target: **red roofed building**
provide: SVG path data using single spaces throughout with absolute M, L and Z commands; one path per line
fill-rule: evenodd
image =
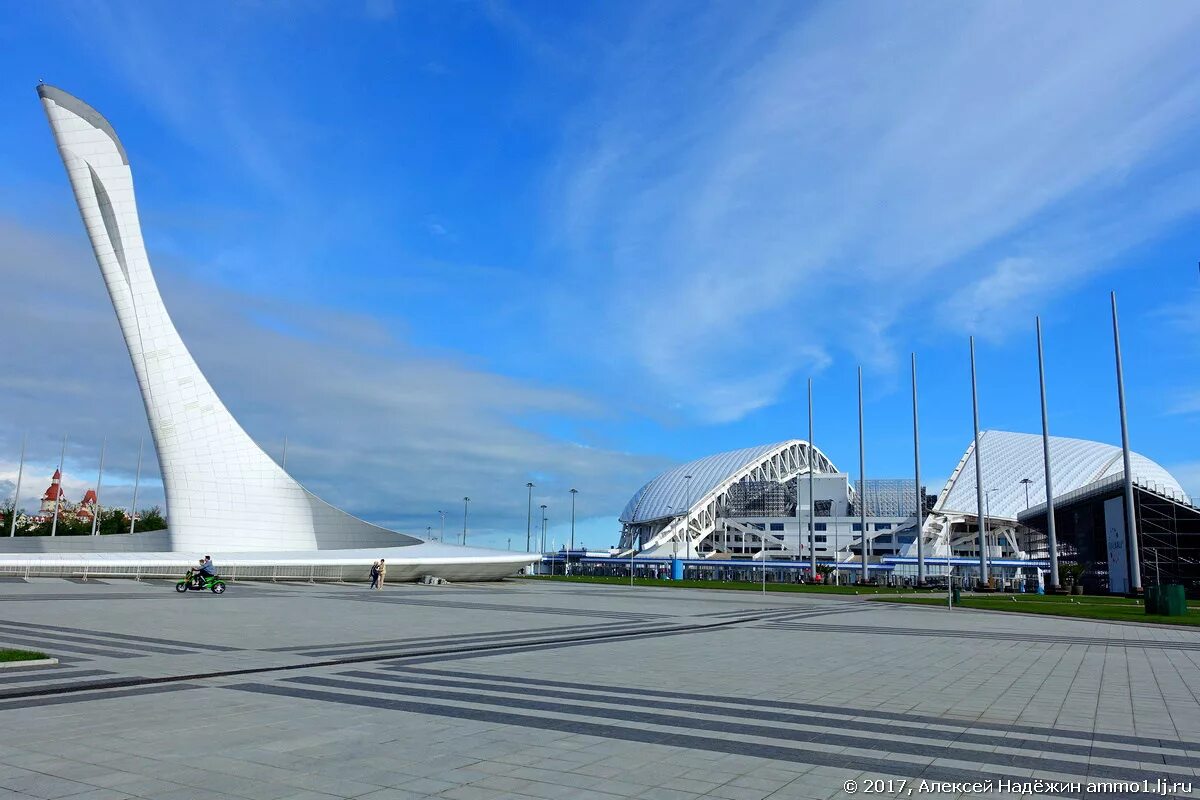
M 57 499 L 60 510 L 69 503 L 61 486 L 61 472 L 57 469 L 52 477 L 51 485 L 47 489 L 42 496 L 40 510 L 43 512 L 53 514 Z
M 96 493 L 94 489 L 88 489 L 83 498 L 75 510 L 75 516 L 86 521 L 90 521 L 94 517 L 98 501 Z

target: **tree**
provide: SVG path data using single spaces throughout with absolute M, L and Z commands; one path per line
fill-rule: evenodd
M 102 511 L 97 525 L 97 530 L 100 535 L 107 535 L 118 534 L 128 532 L 129 526 L 129 518 L 123 509 L 113 508 Z
M 167 523 L 158 506 L 155 506 L 138 512 L 138 520 L 136 528 L 137 531 L 147 531 L 162 530 L 167 528 Z

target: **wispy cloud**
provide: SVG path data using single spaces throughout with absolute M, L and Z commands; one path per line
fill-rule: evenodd
M 990 317 L 1035 304 L 1113 263 L 1112 257 L 1196 210 L 1197 179 L 1163 170 L 1164 159 L 1195 133 L 1200 81 L 1193 39 L 1200 30 L 1200 10 L 1188 3 L 1163 4 L 1153 16 L 1123 4 L 984 4 L 949 6 L 884 5 L 866 15 L 855 5 L 733 7 L 694 15 L 649 13 L 599 67 L 601 89 L 569 128 L 559 187 L 563 244 L 589 282 L 605 282 L 604 328 L 621 330 L 617 343 L 650 383 L 706 420 L 734 419 L 754 406 L 726 386 L 754 386 L 760 403 L 769 403 L 791 375 L 819 369 L 840 351 L 881 367 L 892 361 L 890 340 L 897 324 L 979 330 Z M 1133 220 L 1112 212 L 1149 198 Z M 1086 255 L 1059 249 L 1087 239 Z M 648 42 L 670 40 L 673 48 L 648 47 Z
M 538 494 L 555 509 L 565 505 L 571 486 L 580 488 L 580 516 L 609 516 L 662 461 L 576 441 L 552 438 L 525 427 L 520 421 L 530 416 L 585 421 L 605 412 L 594 401 L 570 391 L 512 379 L 468 366 L 441 355 L 433 357 L 395 339 L 369 318 L 253 297 L 191 281 L 159 267 L 158 280 L 178 326 L 202 369 L 252 436 L 278 459 L 284 435 L 288 437 L 288 467 L 300 480 L 327 499 L 375 521 L 422 534 L 441 509 L 454 512 L 464 495 L 472 496 L 478 533 L 524 529 L 526 480 L 537 474 Z M 23 303 L 10 305 L 5 324 L 18 333 L 18 346 L 0 351 L 0 480 L 13 475 L 21 431 L 30 433 L 30 462 L 44 466 L 57 460 L 59 436 L 69 426 L 73 444 L 72 480 L 90 482 L 101 437 L 110 436 L 107 472 L 125 503 L 138 441 L 147 426 L 116 321 L 81 233 L 64 239 L 0 220 L 0 280 Z M 145 481 L 152 487 L 156 470 L 149 446 Z M 35 471 L 23 494 L 44 477 Z M 64 371 L 63 354 L 72 354 L 73 363 Z

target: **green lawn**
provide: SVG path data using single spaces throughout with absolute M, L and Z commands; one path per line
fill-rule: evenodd
M 15 649 L 0 649 L 0 662 L 9 662 L 46 659 L 49 657 L 44 653 L 39 652 Z
M 1017 612 L 1099 620 L 1108 620 L 1190 626 L 1200 625 L 1200 608 L 1189 606 L 1189 614 L 1184 617 L 1171 617 L 1159 615 L 1147 615 L 1140 601 L 1119 597 L 1095 596 L 1019 595 L 980 596 L 964 595 L 957 607 L 1008 612 Z M 878 602 L 893 602 L 945 607 L 946 600 L 944 594 L 940 597 L 878 598 Z
M 766 590 L 770 592 L 799 592 L 806 593 L 856 595 L 882 594 L 886 595 L 899 594 L 926 593 L 932 590 L 920 590 L 885 587 L 868 587 L 796 584 L 766 582 Z M 762 582 L 746 581 L 738 582 L 730 581 L 678 580 L 638 578 L 634 580 L 637 586 L 748 591 L 762 591 Z M 629 586 L 629 577 L 580 576 L 558 576 L 525 576 L 529 580 L 539 580 L 565 582 L 592 583 Z

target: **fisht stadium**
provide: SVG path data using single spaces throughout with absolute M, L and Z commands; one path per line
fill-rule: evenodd
M 919 537 L 928 576 L 978 576 L 980 564 L 974 442 L 968 447 L 939 494 L 930 495 L 911 478 L 853 481 L 809 441 L 791 440 L 712 455 L 673 468 L 648 481 L 631 497 L 620 516 L 621 541 L 613 557 L 664 562 L 679 560 L 706 576 L 723 568 L 766 562 L 774 569 L 807 569 L 814 551 L 818 564 L 836 569 L 840 580 L 858 580 L 865 541 L 867 572 L 916 577 Z M 1081 566 L 1084 584 L 1097 591 L 1125 591 L 1129 566 L 1116 557 L 1124 551 L 1122 491 L 1124 480 L 1121 449 L 1105 443 L 1050 436 L 1049 446 L 1060 564 Z M 1048 566 L 1045 478 L 1042 435 L 991 430 L 980 434 L 981 470 L 986 504 L 983 523 L 990 573 L 1005 582 L 1033 579 Z M 1132 453 L 1133 479 L 1142 568 L 1153 582 L 1180 582 L 1195 589 L 1200 581 L 1200 513 L 1175 477 L 1151 459 Z M 1120 529 L 1121 546 L 1115 548 L 1113 527 Z

